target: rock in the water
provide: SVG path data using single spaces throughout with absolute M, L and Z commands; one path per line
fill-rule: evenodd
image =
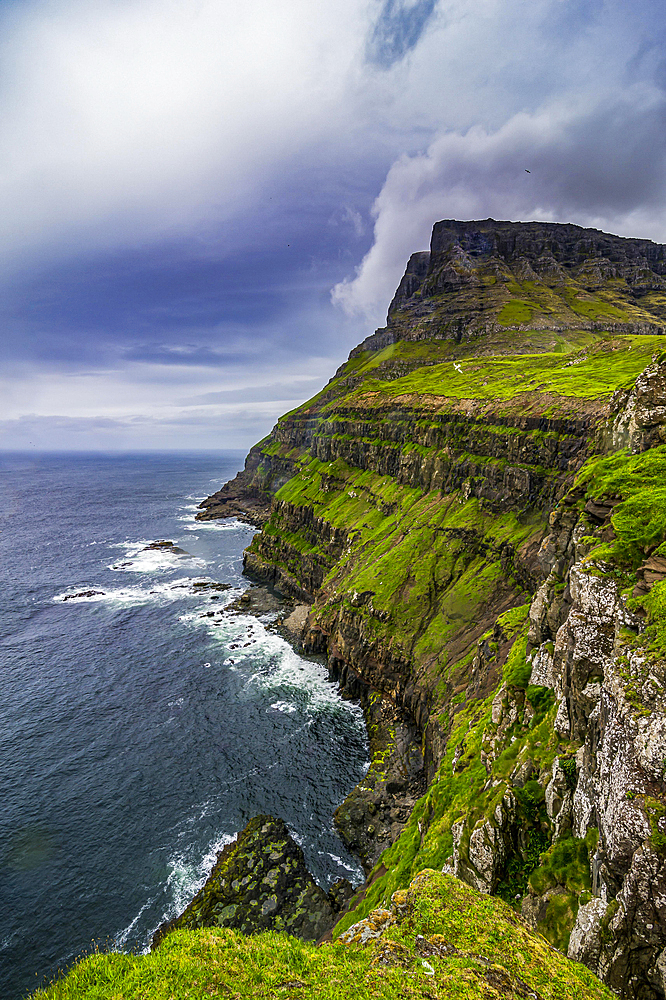
M 166 551 L 175 554 L 180 555 L 182 554 L 186 555 L 190 554 L 173 542 L 168 540 L 157 540 L 148 544 L 142 551 Z
M 88 591 L 83 591 L 72 594 L 67 594 L 62 598 L 63 602 L 70 600 L 93 597 L 94 596 L 103 596 L 105 592 L 97 590 L 86 590 Z
M 248 933 L 270 930 L 281 930 L 306 940 L 317 940 L 331 928 L 336 918 L 335 900 L 317 885 L 305 865 L 303 854 L 282 820 L 263 815 L 252 819 L 234 842 L 224 847 L 217 860 L 206 883 L 181 915 L 159 927 L 153 938 L 152 948 L 156 948 L 167 933 L 180 928 L 229 927 Z M 347 895 L 338 891 L 336 898 Z

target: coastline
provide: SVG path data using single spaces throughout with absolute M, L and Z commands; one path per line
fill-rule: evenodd
M 281 817 L 260 817 L 267 827 L 263 836 L 257 834 L 255 818 L 220 852 L 206 882 L 181 914 L 162 924 L 153 935 L 151 950 L 158 946 L 166 934 L 182 927 L 209 926 L 240 926 L 239 910 L 243 908 L 244 932 L 248 933 L 272 926 L 309 939 L 315 926 L 317 939 L 329 940 L 336 923 L 363 898 L 369 886 L 368 878 L 383 851 L 397 840 L 426 784 L 420 732 L 406 713 L 360 679 L 351 668 L 332 657 L 326 659 L 329 678 L 343 698 L 357 702 L 362 709 L 369 746 L 370 763 L 366 773 L 335 809 L 332 818 L 336 830 L 348 850 L 359 859 L 366 877 L 357 887 L 342 878 L 329 890 L 330 920 L 320 915 L 325 906 L 313 877 L 305 867 L 301 852 L 284 827 L 279 847 L 272 846 L 281 863 L 285 854 L 297 852 L 301 856 L 290 879 L 280 882 L 283 896 L 301 893 L 304 878 L 309 880 L 310 903 L 316 916 L 302 927 L 285 923 L 283 898 L 274 920 L 253 922 L 247 915 L 243 896 L 223 906 L 220 885 L 220 869 L 231 862 L 237 865 L 236 854 L 252 858 L 249 871 L 262 862 L 267 840 L 275 839 L 275 826 L 283 825 Z M 260 618 L 270 612 L 278 615 L 267 628 L 281 636 L 297 654 L 321 663 L 324 657 L 309 629 L 310 602 L 258 579 L 246 567 L 243 572 L 251 586 L 226 610 Z M 256 507 L 249 511 L 234 498 L 231 511 L 226 505 L 204 520 L 235 518 L 256 527 Z M 274 906 L 274 892 L 267 888 L 262 895 L 244 869 L 248 890 L 259 907 Z M 203 918 L 201 914 L 204 899 L 208 900 Z M 210 902 L 211 897 L 218 901 L 216 910 Z

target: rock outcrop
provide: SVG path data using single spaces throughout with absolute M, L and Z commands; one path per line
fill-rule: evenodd
M 153 948 L 157 947 L 166 935 L 180 928 L 228 927 L 238 929 L 247 934 L 268 930 L 282 930 L 306 940 L 317 940 L 330 930 L 340 909 L 351 894 L 351 886 L 342 879 L 327 895 L 315 882 L 306 868 L 302 852 L 289 833 L 283 821 L 269 816 L 257 816 L 251 820 L 235 841 L 223 848 L 205 884 L 182 914 L 160 927 L 153 937 Z

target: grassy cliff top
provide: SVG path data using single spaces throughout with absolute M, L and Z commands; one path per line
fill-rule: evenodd
M 565 336 L 548 334 L 545 339 L 535 331 L 513 331 L 510 337 L 487 337 L 481 342 L 459 344 L 449 341 L 398 341 L 378 351 L 367 350 L 354 355 L 338 370 L 334 379 L 314 397 L 281 418 L 329 416 L 342 407 L 363 408 L 404 405 L 425 410 L 468 410 L 470 400 L 475 411 L 500 408 L 504 412 L 538 412 L 545 415 L 599 413 L 618 389 L 631 389 L 638 375 L 656 358 L 660 360 L 666 349 L 666 338 L 658 334 L 642 335 L 576 331 Z
M 212 997 L 257 998 L 297 997 L 309 1000 L 425 998 L 429 1000 L 485 1000 L 536 997 L 540 1000 L 610 1000 L 612 994 L 585 967 L 568 961 L 539 935 L 532 933 L 502 900 L 481 895 L 455 878 L 430 870 L 417 875 L 408 889 L 395 895 L 391 910 L 376 911 L 350 938 L 367 939 L 366 944 L 337 942 L 318 947 L 276 932 L 247 936 L 228 930 L 175 931 L 154 954 L 137 956 L 113 953 L 89 956 L 71 970 L 65 978 L 34 994 L 35 1000 L 202 1000 Z
M 377 363 L 392 356 L 388 347 L 375 361 L 371 356 L 358 373 L 366 375 L 363 388 L 385 392 L 392 397 L 414 393 L 462 399 L 511 399 L 522 393 L 545 392 L 567 397 L 595 399 L 609 395 L 619 388 L 629 388 L 657 351 L 664 350 L 664 337 L 616 335 L 599 338 L 580 350 L 565 354 L 557 352 L 527 353 L 490 357 L 473 355 L 422 367 L 415 372 L 383 384 L 381 379 L 371 378 Z M 407 344 L 394 346 L 406 352 Z

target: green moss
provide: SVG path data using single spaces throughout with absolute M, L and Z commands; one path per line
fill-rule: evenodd
M 560 766 L 565 776 L 567 786 L 572 792 L 575 788 L 577 783 L 577 770 L 576 761 L 574 756 L 560 758 Z
M 577 839 L 570 835 L 560 839 L 542 856 L 541 863 L 530 876 L 529 883 L 536 893 L 542 895 L 549 889 L 561 886 L 578 895 L 583 889 L 590 889 L 590 878 L 588 844 L 585 839 Z
M 644 796 L 644 803 L 650 824 L 651 833 L 650 838 L 650 842 L 656 852 L 663 856 L 666 852 L 666 833 L 660 827 L 666 815 L 666 805 L 662 802 L 650 796 Z
M 580 902 L 580 898 L 576 893 L 561 892 L 554 894 L 549 898 L 544 919 L 538 923 L 538 929 L 549 942 L 560 951 L 566 954 L 572 929 L 575 923 Z
M 606 498 L 621 499 L 613 508 L 611 520 L 615 538 L 602 544 L 596 536 L 588 536 L 592 547 L 585 560 L 591 566 L 609 567 L 616 572 L 622 585 L 629 581 L 628 593 L 633 589 L 632 574 L 652 552 L 658 553 L 666 544 L 666 470 L 666 445 L 660 445 L 634 456 L 622 451 L 589 461 L 582 467 L 573 489 L 583 490 L 586 498 L 602 500 Z M 630 637 L 631 642 L 651 656 L 662 657 L 666 654 L 666 585 L 657 581 L 646 595 L 627 601 L 630 609 L 643 609 L 647 617 L 646 630 L 637 638 Z
M 527 323 L 531 321 L 534 311 L 533 306 L 534 304 L 522 299 L 512 299 L 503 307 L 498 316 L 498 322 L 503 325 L 515 325 Z
M 666 581 L 661 581 L 654 584 L 647 595 L 629 604 L 640 605 L 647 613 L 647 621 L 644 633 L 640 638 L 640 643 L 650 655 L 660 658 L 666 657 Z
M 500 628 L 507 638 L 512 638 L 525 622 L 529 615 L 530 603 L 527 602 L 504 613 L 497 618 L 497 626 Z
M 556 841 L 541 857 L 539 866 L 530 874 L 529 883 L 532 890 L 541 896 L 549 890 L 557 890 L 549 899 L 544 920 L 539 923 L 539 929 L 554 946 L 566 953 L 570 934 L 576 919 L 581 893 L 589 890 L 591 886 L 589 855 L 595 844 L 594 834 L 598 831 L 592 830 L 586 839 L 577 839 L 569 834 Z
M 529 627 L 529 620 L 524 620 L 521 629 L 520 635 L 513 644 L 504 671 L 504 680 L 506 684 L 523 689 L 528 687 L 531 674 L 531 663 L 526 660 L 527 634 Z

